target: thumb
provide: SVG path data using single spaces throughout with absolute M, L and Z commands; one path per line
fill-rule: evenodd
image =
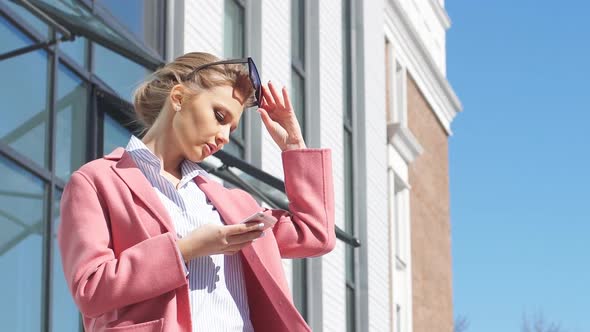
M 250 223 L 242 223 L 231 225 L 226 225 L 227 234 L 230 235 L 235 235 L 253 231 L 260 230 L 263 228 L 264 224 L 259 222 L 258 223 L 254 222 Z

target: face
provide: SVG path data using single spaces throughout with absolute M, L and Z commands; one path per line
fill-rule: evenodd
M 230 133 L 236 129 L 244 109 L 244 99 L 237 90 L 229 86 L 219 86 L 207 90 L 187 99 L 177 100 L 174 95 L 175 91 L 171 94 L 173 103 L 178 102 L 181 106 L 181 111 L 174 113 L 172 125 L 176 138 L 184 158 L 195 162 L 199 162 L 217 151 L 229 142 Z

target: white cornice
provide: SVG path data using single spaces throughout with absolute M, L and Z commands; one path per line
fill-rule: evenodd
M 388 142 L 393 145 L 393 146 L 408 165 L 412 163 L 414 159 L 423 153 L 423 148 L 415 137 L 408 128 L 402 126 L 398 123 L 391 123 L 387 125 L 387 132 Z
M 451 25 L 451 21 L 446 11 L 440 4 L 437 0 L 428 0 L 437 18 L 445 30 L 448 30 Z
M 392 41 L 396 47 L 395 51 L 404 62 L 412 76 L 448 135 L 452 135 L 450 125 L 457 113 L 462 111 L 462 105 L 452 88 L 437 66 L 407 15 L 397 0 L 388 0 L 385 10 L 385 20 L 386 28 L 392 33 L 394 40 Z

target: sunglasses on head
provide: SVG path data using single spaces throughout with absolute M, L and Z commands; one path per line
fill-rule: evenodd
M 248 56 L 248 58 L 224 60 L 210 63 L 199 66 L 187 75 L 187 80 L 192 80 L 198 71 L 207 67 L 215 65 L 234 64 L 248 64 L 249 73 L 249 77 L 253 87 L 255 91 L 256 106 L 260 108 L 261 100 L 261 82 L 259 74 L 256 66 L 252 58 Z

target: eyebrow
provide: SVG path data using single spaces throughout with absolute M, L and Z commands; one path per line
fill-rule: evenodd
M 235 118 L 234 114 L 229 110 L 229 108 L 222 104 L 218 102 L 213 106 L 220 109 L 230 116 L 232 120 Z M 237 128 L 237 126 L 233 126 L 229 128 L 231 132 L 235 131 Z

